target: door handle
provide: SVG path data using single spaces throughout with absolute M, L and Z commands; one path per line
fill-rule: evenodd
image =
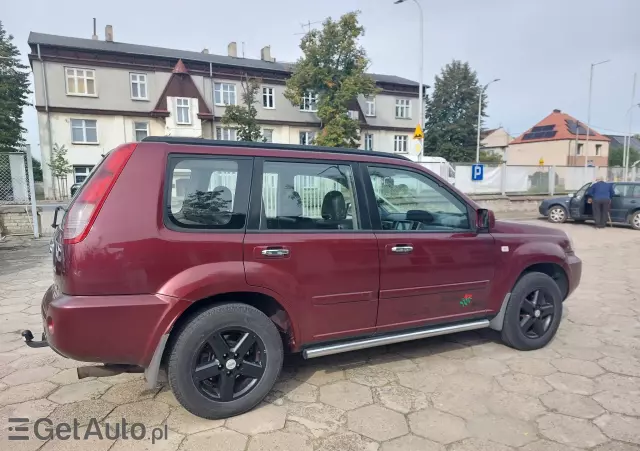
M 289 249 L 283 248 L 268 248 L 262 250 L 261 253 L 263 256 L 272 257 L 284 257 L 289 255 L 290 253 Z
M 409 245 L 393 245 L 395 246 L 391 247 L 391 251 L 394 253 L 403 254 L 411 253 L 413 250 L 413 246 Z

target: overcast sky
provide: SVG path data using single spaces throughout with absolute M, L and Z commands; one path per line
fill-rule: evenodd
M 519 135 L 557 107 L 586 122 L 590 64 L 608 59 L 612 61 L 595 68 L 591 124 L 603 133 L 625 133 L 628 126 L 627 112 L 630 105 L 633 73 L 640 72 L 640 0 L 420 0 L 425 14 L 425 83 L 430 84 L 443 65 L 455 58 L 469 62 L 482 83 L 501 78 L 488 89 L 488 127 L 504 126 L 512 135 Z M 362 43 L 372 61 L 371 72 L 397 75 L 417 81 L 419 72 L 419 16 L 417 6 L 411 1 L 397 5 L 391 0 L 255 0 L 236 1 L 202 0 L 115 0 L 80 3 L 76 0 L 38 0 L 27 2 L 3 1 L 1 19 L 27 60 L 29 31 L 90 38 L 92 33 L 92 18 L 97 17 L 99 37 L 104 39 L 104 25 L 113 24 L 115 41 L 199 51 L 206 47 L 213 53 L 225 54 L 229 41 L 245 42 L 245 57 L 259 58 L 261 46 L 271 45 L 272 56 L 282 61 L 295 61 L 300 55 L 299 44 L 302 22 L 317 22 L 354 10 L 361 10 L 360 19 L 366 30 Z M 35 108 L 29 108 L 25 120 L 34 153 L 39 153 Z M 640 134 L 640 109 L 636 109 L 632 131 Z M 636 101 L 640 101 L 640 81 Z

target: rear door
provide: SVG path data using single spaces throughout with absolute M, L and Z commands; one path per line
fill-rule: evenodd
M 628 213 L 633 204 L 630 202 L 634 201 L 633 195 L 634 185 L 623 183 L 616 183 L 614 186 L 614 196 L 611 201 L 611 218 L 613 222 L 626 222 Z
M 347 336 L 374 332 L 378 302 L 379 276 L 378 250 L 365 203 L 358 200 L 362 197 L 361 180 L 356 185 L 355 176 L 357 165 L 342 161 L 278 159 L 256 159 L 252 185 L 250 225 L 244 240 L 244 255 L 247 284 L 268 288 L 280 296 L 295 321 L 304 342 L 325 341 Z
M 432 322 L 447 322 L 483 315 L 487 310 L 489 289 L 497 258 L 494 238 L 488 233 L 478 233 L 472 221 L 473 211 L 464 201 L 437 180 L 420 171 L 389 165 L 367 165 L 362 171 L 372 199 L 372 225 L 376 233 L 380 263 L 380 292 L 377 324 L 379 331 L 420 326 Z

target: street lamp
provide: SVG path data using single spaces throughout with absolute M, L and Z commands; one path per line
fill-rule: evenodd
M 588 148 L 590 132 L 591 120 L 591 109 L 592 91 L 593 71 L 595 66 L 607 63 L 611 61 L 610 59 L 596 63 L 592 63 L 590 69 L 589 87 L 588 102 L 587 125 L 585 144 L 585 161 L 584 168 L 588 167 Z
M 623 156 L 624 180 L 627 180 L 628 173 L 628 169 L 630 153 L 631 136 L 632 118 L 632 110 L 636 107 L 640 107 L 640 103 L 637 104 L 633 104 L 626 112 L 626 116 L 629 116 L 629 123 L 628 134 L 629 135 L 625 136 L 623 148 Z M 635 75 L 634 77 L 634 91 L 635 89 Z
M 423 10 L 418 0 L 413 0 L 418 7 L 420 15 L 420 61 L 419 82 L 420 116 L 419 123 L 422 129 L 424 129 L 424 121 L 425 117 L 424 108 L 423 78 L 424 66 L 424 21 Z M 421 162 L 424 149 L 424 139 L 423 141 L 423 145 L 417 160 Z M 406 2 L 408 0 L 395 0 L 393 4 L 398 4 Z
M 500 79 L 495 79 L 485 85 L 481 90 L 479 94 L 478 116 L 477 133 L 477 138 L 476 159 L 476 163 L 479 163 L 480 151 L 480 144 L 481 126 L 482 114 L 481 116 L 482 110 L 482 99 L 483 95 L 486 90 L 492 83 L 500 81 Z

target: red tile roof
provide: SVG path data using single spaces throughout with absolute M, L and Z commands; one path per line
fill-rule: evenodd
M 523 138 L 526 134 L 531 132 L 531 128 L 515 139 L 509 144 L 517 144 L 537 142 L 565 140 L 576 140 L 576 135 L 570 131 L 567 125 L 567 121 L 576 122 L 575 118 L 559 110 L 553 110 L 553 112 L 536 124 L 534 127 L 553 125 L 556 132 L 555 136 L 547 138 L 540 138 L 523 140 Z M 589 135 L 589 139 L 593 141 L 610 141 L 610 139 L 590 128 Z M 586 133 L 579 133 L 579 139 L 586 139 Z M 578 122 L 579 126 L 586 130 L 586 125 L 582 122 Z

